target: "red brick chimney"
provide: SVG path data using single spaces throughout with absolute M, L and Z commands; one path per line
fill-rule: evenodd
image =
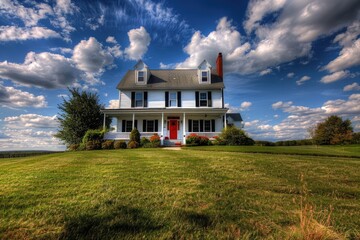
M 218 75 L 222 78 L 223 78 L 223 66 L 222 53 L 219 53 L 216 61 L 216 67 Z

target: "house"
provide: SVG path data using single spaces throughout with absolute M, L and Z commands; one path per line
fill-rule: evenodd
M 134 66 L 134 70 L 129 70 L 117 86 L 119 93 L 119 105 L 117 109 L 103 109 L 104 117 L 109 116 L 117 119 L 117 124 L 116 131 L 105 133 L 105 139 L 117 139 L 128 140 L 132 129 L 137 128 L 142 136 L 149 137 L 156 133 L 160 136 L 163 145 L 165 140 L 176 141 L 186 144 L 186 138 L 189 134 L 194 133 L 205 136 L 210 138 L 220 134 L 221 130 L 226 126 L 226 121 L 230 119 L 226 117 L 228 109 L 224 107 L 224 95 L 223 66 L 222 55 L 220 52 L 216 61 L 216 69 L 213 69 L 211 65 L 205 60 L 195 69 L 152 70 L 141 60 Z M 231 114 L 231 124 L 237 125 L 236 121 L 242 120 L 240 114 Z

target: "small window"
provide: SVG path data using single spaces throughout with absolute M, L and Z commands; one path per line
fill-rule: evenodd
M 126 121 L 125 133 L 126 132 L 131 132 L 132 130 L 132 121 Z
M 193 120 L 193 127 L 192 125 L 193 132 L 199 132 L 200 131 L 199 127 L 200 123 L 199 125 L 199 120 Z
M 136 92 L 135 97 L 135 107 L 143 107 L 143 93 L 141 92 Z
M 202 82 L 208 82 L 208 72 L 206 71 L 202 71 Z
M 138 82 L 144 82 L 144 72 L 143 71 L 139 71 L 138 74 Z
M 145 132 L 154 132 L 155 130 L 154 129 L 154 125 L 155 125 L 153 120 L 149 120 L 151 121 L 147 121 L 147 128 Z
M 208 99 L 207 92 L 200 92 L 200 107 L 207 107 L 208 105 Z
M 177 93 L 175 92 L 170 92 L 169 97 L 169 106 L 172 107 L 176 107 L 177 105 Z

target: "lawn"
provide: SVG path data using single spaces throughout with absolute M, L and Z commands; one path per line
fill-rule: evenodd
M 0 160 L 0 239 L 259 239 L 299 239 L 303 236 L 329 236 L 334 239 L 339 238 L 360 239 L 360 158 L 268 154 L 259 154 L 214 150 L 214 148 L 191 148 L 178 151 L 159 149 L 114 150 L 85 152 L 69 152 L 31 157 Z

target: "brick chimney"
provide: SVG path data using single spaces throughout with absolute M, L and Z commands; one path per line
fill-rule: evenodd
M 223 66 L 222 53 L 219 53 L 216 61 L 216 67 L 218 75 L 222 78 L 223 78 Z

